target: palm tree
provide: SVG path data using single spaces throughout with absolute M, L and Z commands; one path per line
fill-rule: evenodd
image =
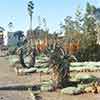
M 32 17 L 34 6 L 34 5 L 32 1 L 29 1 L 28 4 L 28 12 L 30 19 L 30 24 L 29 29 L 31 35 L 32 33 Z M 30 45 L 33 45 L 33 40 L 34 42 L 33 36 L 29 35 L 31 36 L 29 40 L 28 40 Z
M 34 7 L 33 8 L 34 5 L 32 1 L 29 1 L 28 4 L 28 11 L 30 18 L 30 30 L 32 30 L 32 15 Z

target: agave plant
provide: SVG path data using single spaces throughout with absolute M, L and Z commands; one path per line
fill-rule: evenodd
M 51 50 L 52 52 L 50 54 L 50 60 L 49 64 L 50 62 L 50 67 L 52 70 L 51 77 L 56 87 L 61 87 L 61 88 L 66 86 L 69 79 L 69 72 L 70 74 L 69 67 L 69 63 L 70 65 L 68 58 L 69 60 L 69 56 L 67 55 L 65 55 L 65 53 L 63 49 L 64 48 L 62 48 L 58 46 L 56 46 L 55 49 Z
M 25 44 L 25 45 L 17 49 L 17 54 L 19 57 L 20 64 L 24 67 L 22 68 L 27 68 L 34 67 L 36 58 L 36 49 L 31 47 L 31 46 L 26 43 Z

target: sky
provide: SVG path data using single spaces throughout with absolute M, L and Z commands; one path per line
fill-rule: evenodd
M 60 30 L 60 23 L 62 23 L 65 17 L 68 16 L 74 16 L 74 14 L 78 6 L 81 6 L 79 7 L 84 8 L 86 4 L 87 1 L 88 1 L 92 4 L 96 5 L 96 7 L 100 7 L 100 0 L 37 0 L 33 0 L 34 6 L 33 20 L 32 24 L 33 22 L 33 29 L 38 25 L 39 25 L 38 15 L 39 17 L 40 15 L 41 21 L 44 17 L 46 19 L 48 28 L 49 28 L 50 32 L 54 32 L 55 31 Z M 29 0 L 1 0 L 0 3 L 1 4 L 0 7 L 0 26 L 4 27 L 7 31 L 8 29 L 8 23 L 11 22 L 13 23 L 13 29 L 14 31 L 19 30 L 21 30 L 26 31 L 29 27 L 29 18 L 27 8 L 27 4 Z M 42 20 L 41 23 L 42 25 Z

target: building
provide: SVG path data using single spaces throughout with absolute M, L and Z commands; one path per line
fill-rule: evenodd
M 5 29 L 4 28 L 0 26 L 0 47 L 4 45 L 4 33 Z
M 4 45 L 4 36 L 2 32 L 0 32 L 0 46 Z

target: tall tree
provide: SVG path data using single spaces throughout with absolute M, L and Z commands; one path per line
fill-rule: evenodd
M 47 27 L 47 22 L 45 18 L 43 18 L 43 24 L 45 35 L 46 39 L 48 36 L 48 31 L 49 31 Z
M 82 15 L 82 11 L 80 7 L 79 6 L 76 10 L 75 15 L 75 31 L 79 33 L 83 32 L 82 31 L 82 23 L 83 19 Z
M 64 20 L 64 25 L 60 26 L 64 29 L 64 33 L 67 41 L 72 41 L 73 39 L 73 34 L 75 30 L 74 29 L 74 23 L 71 16 L 67 16 Z
M 81 44 L 83 45 L 83 46 L 87 48 L 87 47 L 91 47 L 92 45 L 92 47 L 96 45 L 97 39 L 97 33 L 95 29 L 96 29 L 96 20 L 93 15 L 93 13 L 95 9 L 95 7 L 91 5 L 88 3 L 87 3 L 86 7 L 86 11 L 84 16 L 83 27 L 83 31 L 84 33 L 82 37 L 83 37 L 82 41 L 86 43 Z

